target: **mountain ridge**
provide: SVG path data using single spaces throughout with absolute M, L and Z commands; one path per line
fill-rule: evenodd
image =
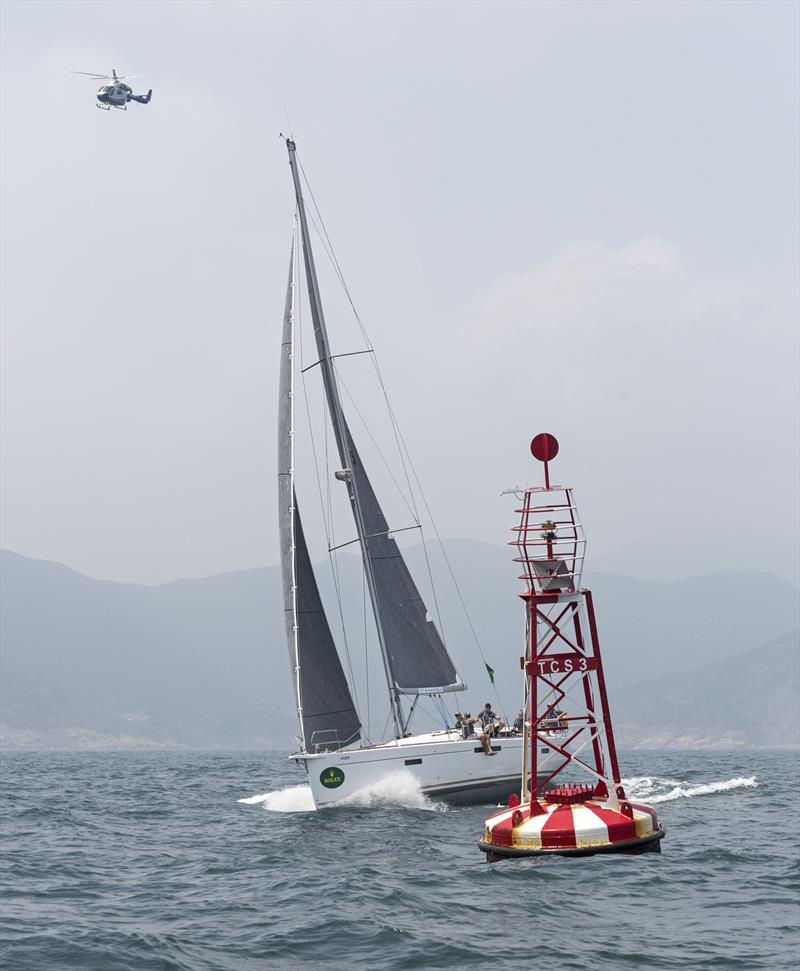
M 0 569 L 2 640 L 0 699 L 5 745 L 58 744 L 58 737 L 79 747 L 174 745 L 244 747 L 290 744 L 294 729 L 293 701 L 283 631 L 279 567 L 270 566 L 149 585 L 94 579 L 55 561 L 34 559 L 3 550 Z M 586 574 L 596 602 L 607 677 L 635 744 L 645 737 L 630 698 L 645 669 L 650 679 L 680 677 L 697 662 L 717 664 L 798 627 L 797 591 L 790 583 L 762 572 L 731 570 L 678 581 L 642 580 L 606 574 Z M 466 540 L 444 541 L 458 567 L 461 591 L 469 605 L 485 658 L 495 670 L 498 693 L 514 709 L 521 690 L 517 662 L 524 632 L 524 612 L 515 594 L 520 588 L 506 548 Z M 496 698 L 453 589 L 439 595 L 444 629 L 463 678 L 473 688 L 451 702 L 466 709 Z M 362 589 L 358 557 L 349 554 L 338 559 L 343 610 L 350 621 L 361 617 Z M 382 725 L 385 685 L 366 682 L 355 661 L 357 692 L 375 698 L 372 729 Z M 425 597 L 425 551 L 419 545 L 404 551 Z M 315 567 L 333 621 L 330 564 Z M 433 545 L 427 551 L 435 569 L 441 554 Z M 358 655 L 359 645 L 354 637 L 349 647 Z

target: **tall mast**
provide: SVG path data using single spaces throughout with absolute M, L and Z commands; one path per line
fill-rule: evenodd
M 310 306 L 326 397 L 339 456 L 341 462 L 362 555 L 362 560 L 380 646 L 396 738 L 404 736 L 403 717 L 388 650 L 372 563 L 368 553 L 367 538 L 363 513 L 354 476 L 347 473 L 351 465 L 348 443 L 348 434 L 343 412 L 329 344 L 306 216 L 294 141 L 287 137 L 286 142 L 295 190 L 300 224 Z

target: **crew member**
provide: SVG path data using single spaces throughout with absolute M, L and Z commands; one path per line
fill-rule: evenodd
M 490 703 L 486 703 L 483 710 L 479 716 L 481 722 L 484 729 L 490 736 L 492 733 L 495 725 L 495 721 L 498 717 L 493 711 Z

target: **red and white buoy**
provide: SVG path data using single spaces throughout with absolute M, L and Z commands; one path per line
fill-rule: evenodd
M 554 854 L 587 855 L 602 852 L 660 852 L 660 841 L 665 835 L 654 809 L 628 801 L 621 782 L 591 592 L 581 586 L 581 578 L 586 542 L 571 488 L 550 483 L 549 463 L 558 453 L 558 441 L 550 434 L 539 434 L 531 442 L 532 455 L 544 464 L 545 486 L 513 490 L 521 499 L 520 518 L 512 544 L 519 553 L 514 560 L 522 565 L 526 590 L 520 595 L 526 604 L 526 655 L 519 660 L 525 673 L 526 736 L 519 794 L 509 796 L 508 808 L 488 818 L 479 845 L 490 863 L 506 857 Z M 538 768 L 541 754 L 557 755 L 554 769 L 541 775 Z M 564 781 L 564 770 L 581 774 L 587 782 Z

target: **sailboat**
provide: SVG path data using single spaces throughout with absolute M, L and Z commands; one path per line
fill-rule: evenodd
M 424 795 L 455 803 L 491 802 L 508 795 L 518 783 L 523 752 L 523 736 L 508 730 L 493 741 L 491 757 L 477 738 L 451 726 L 415 734 L 410 727 L 420 698 L 463 691 L 465 687 L 398 547 L 358 451 L 346 417 L 324 315 L 294 140 L 285 138 L 296 198 L 295 237 L 292 245 L 283 324 L 279 392 L 279 523 L 285 627 L 300 732 L 298 750 L 289 757 L 304 767 L 318 809 L 351 797 L 402 772 L 412 774 Z M 333 478 L 347 491 L 388 692 L 393 737 L 376 742 L 364 736 L 363 728 L 325 611 L 305 537 L 295 487 L 295 333 L 300 248 L 302 252 L 318 365 L 340 465 Z M 545 745 L 541 752 L 545 772 L 549 753 Z

